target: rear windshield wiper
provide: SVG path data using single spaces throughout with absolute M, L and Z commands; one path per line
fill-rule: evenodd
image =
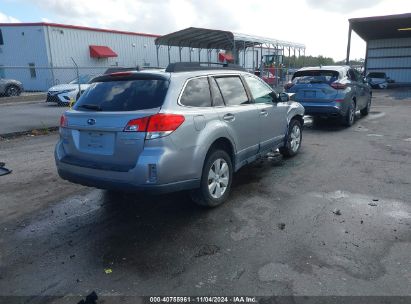
M 80 108 L 90 109 L 91 110 L 102 111 L 102 110 L 101 106 L 94 104 L 84 104 L 77 106 Z

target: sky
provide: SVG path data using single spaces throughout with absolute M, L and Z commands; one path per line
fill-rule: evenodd
M 348 19 L 352 18 L 407 13 L 411 12 L 411 0 L 405 0 L 85 0 L 0 0 L 0 22 L 50 22 L 140 32 L 158 34 L 165 34 L 191 26 L 225 30 L 302 43 L 306 45 L 306 54 L 315 56 L 320 55 L 340 60 L 345 59 L 348 31 Z M 351 52 L 351 58 L 365 58 L 365 43 L 353 32 Z

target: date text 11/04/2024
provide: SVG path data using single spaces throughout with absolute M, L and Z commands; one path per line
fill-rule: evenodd
M 150 303 L 257 303 L 256 297 L 243 296 L 219 297 L 202 296 L 192 297 L 167 297 L 161 296 L 163 297 L 150 297 Z

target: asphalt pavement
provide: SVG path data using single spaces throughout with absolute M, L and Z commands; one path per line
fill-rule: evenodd
M 35 129 L 43 129 L 53 127 L 57 127 L 59 124 L 59 120 L 61 115 L 68 107 L 59 107 L 52 103 L 46 103 L 40 99 L 39 101 L 21 102 L 14 104 L 0 104 L 0 136 L 6 134 L 29 131 Z
M 290 160 L 277 157 L 266 158 L 243 168 L 235 175 L 230 199 L 220 207 L 210 210 L 194 206 L 185 192 L 161 196 L 148 196 L 113 193 L 71 184 L 60 180 L 56 174 L 53 162 L 53 147 L 58 134 L 0 141 L 0 160 L 5 161 L 14 173 L 0 178 L 0 294 L 9 300 L 19 296 L 27 303 L 76 303 L 93 291 L 108 303 L 127 302 L 127 298 L 139 295 L 198 295 L 250 295 L 267 297 L 278 296 L 411 296 L 411 135 L 410 131 L 411 92 L 376 92 L 370 116 L 358 117 L 352 128 L 344 128 L 334 121 L 307 122 L 300 153 Z M 298 303 L 297 301 L 283 302 L 271 299 L 271 303 Z M 375 299 L 371 303 L 400 303 L 385 302 Z M 309 303 L 320 303 L 318 298 Z

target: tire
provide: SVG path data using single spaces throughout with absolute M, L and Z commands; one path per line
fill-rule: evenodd
M 197 204 L 204 207 L 212 208 L 221 205 L 228 198 L 231 187 L 233 171 L 231 159 L 229 155 L 223 150 L 212 150 L 206 158 L 203 168 L 201 180 L 200 184 L 200 188 L 192 191 L 191 196 L 192 200 Z M 221 193 L 218 189 L 220 189 Z
M 298 152 L 301 146 L 302 136 L 302 126 L 300 121 L 296 119 L 292 119 L 289 125 L 288 131 L 287 133 L 286 144 L 285 146 L 280 148 L 279 150 L 281 154 L 285 157 L 291 157 L 295 156 Z
M 354 100 L 351 100 L 350 103 L 349 107 L 348 107 L 346 115 L 343 117 L 343 121 L 342 121 L 345 126 L 349 127 L 353 125 L 355 121 L 355 114 L 356 112 L 355 108 L 355 104 Z
M 371 105 L 371 95 L 367 103 L 366 107 L 361 110 L 360 111 L 361 115 L 364 116 L 368 115 L 370 111 Z
M 21 92 L 20 88 L 14 85 L 9 85 L 11 86 L 8 86 L 5 92 L 5 95 L 8 97 L 14 96 L 18 96 L 22 93 Z

